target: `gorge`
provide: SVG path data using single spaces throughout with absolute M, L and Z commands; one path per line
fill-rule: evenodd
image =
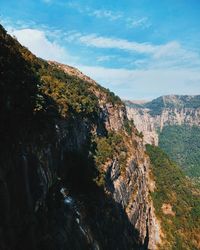
M 200 245 L 199 231 L 200 219 L 200 191 L 191 183 L 187 179 L 180 169 L 170 160 L 166 154 L 156 147 L 144 145 L 143 138 L 127 115 L 125 104 L 113 93 L 103 87 L 73 67 L 38 58 L 7 33 L 4 28 L 0 25 L 0 112 L 1 116 L 0 131 L 1 136 L 0 167 L 0 250 L 25 250 L 106 249 L 198 249 Z M 173 178 L 168 177 L 173 173 Z

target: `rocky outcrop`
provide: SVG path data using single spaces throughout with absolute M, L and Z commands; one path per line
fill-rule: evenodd
M 149 112 L 151 110 L 140 108 L 142 109 L 129 107 L 127 105 L 127 110 L 128 118 L 131 120 L 133 120 L 135 125 L 139 132 L 142 132 L 144 137 L 144 143 L 146 144 L 150 143 L 148 144 L 158 145 L 158 134 L 157 132 L 159 129 L 161 117 L 159 116 L 156 118 L 152 117 Z
M 179 125 L 200 126 L 200 103 L 199 96 L 165 96 L 146 103 L 141 105 L 135 104 L 132 102 L 126 102 L 127 113 L 129 118 L 134 120 L 134 123 L 138 130 L 143 133 L 144 137 L 144 142 L 149 143 L 154 145 L 158 145 L 159 138 L 158 137 L 159 132 L 162 131 L 163 127 L 166 126 Z

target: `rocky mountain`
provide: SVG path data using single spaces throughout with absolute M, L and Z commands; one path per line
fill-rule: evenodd
M 163 96 L 149 102 L 145 102 L 144 104 L 140 104 L 129 101 L 124 102 L 126 103 L 127 111 L 129 119 L 133 119 L 134 123 L 138 130 L 142 132 L 144 136 L 144 141 L 151 144 L 158 145 L 159 140 L 158 137 L 159 132 L 162 131 L 165 126 L 182 125 L 196 126 L 200 126 L 200 95 L 192 96 L 186 96 L 171 95 L 167 96 Z
M 193 186 L 188 191 L 192 200 L 186 200 L 193 210 L 186 212 L 191 224 L 186 223 L 185 232 L 178 230 L 182 223 L 179 219 L 175 221 L 170 219 L 175 213 L 179 216 L 175 205 L 169 200 L 159 199 L 160 203 L 156 205 L 154 197 L 158 192 L 165 193 L 155 181 L 158 176 L 153 171 L 153 152 L 147 152 L 139 132 L 128 119 L 125 106 L 121 100 L 110 91 L 102 87 L 75 68 L 55 62 L 48 62 L 35 56 L 24 47 L 19 44 L 17 40 L 8 35 L 2 26 L 0 26 L 0 112 L 1 116 L 0 129 L 1 140 L 0 147 L 0 250 L 21 250 L 28 249 L 32 250 L 97 249 L 167 249 L 173 249 L 178 243 L 191 249 L 197 249 L 199 245 L 198 231 L 200 223 L 198 213 L 195 209 L 199 200 L 199 192 Z M 175 236 L 168 234 L 164 225 L 168 221 L 176 231 Z M 161 217 L 159 212 L 160 204 L 165 208 Z M 188 234 L 191 230 L 193 233 L 188 242 Z M 175 191 L 168 196 L 177 197 Z M 186 177 L 182 176 L 183 181 L 187 181 Z M 165 212 L 170 210 L 171 214 Z
M 177 96 L 172 95 L 160 97 L 152 101 L 141 104 L 128 101 L 126 102 L 128 117 L 134 120 L 135 127 L 144 135 L 144 143 L 147 144 L 159 145 L 163 149 L 183 168 L 187 175 L 194 177 L 200 176 L 200 156 L 199 152 L 200 142 L 199 138 L 200 130 L 200 95 L 192 96 Z

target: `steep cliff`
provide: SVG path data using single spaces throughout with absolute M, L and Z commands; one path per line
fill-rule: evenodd
M 152 200 L 149 193 L 154 191 L 154 182 L 150 173 L 150 163 L 141 139 L 137 134 L 137 131 L 128 120 L 125 107 L 121 100 L 108 90 L 103 88 L 74 68 L 53 62 L 48 62 L 37 58 L 15 40 L 8 35 L 4 29 L 0 26 L 0 108 L 1 120 L 0 131 L 1 135 L 0 166 L 0 246 L 1 250 L 47 249 L 156 249 L 161 240 L 159 223 L 155 215 Z

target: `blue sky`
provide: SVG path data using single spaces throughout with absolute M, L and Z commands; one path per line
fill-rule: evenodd
M 11 35 L 15 35 L 20 42 L 31 50 L 34 54 L 45 59 L 55 60 L 78 68 L 104 86 L 110 89 L 124 99 L 149 99 L 168 94 L 200 94 L 200 0 L 103 0 L 99 1 L 85 0 L 74 1 L 60 0 L 22 0 L 18 1 L 10 0 L 0 0 L 0 21 Z

